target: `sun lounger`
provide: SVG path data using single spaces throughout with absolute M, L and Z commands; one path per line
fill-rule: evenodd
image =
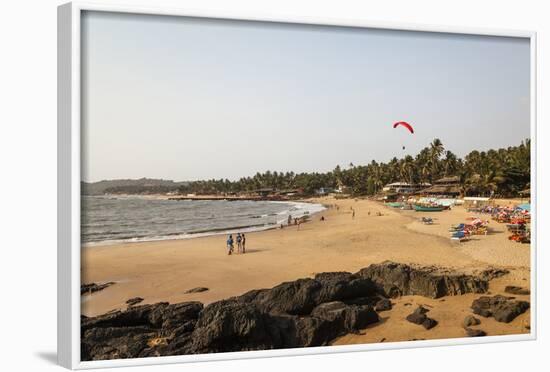
M 524 231 L 524 232 L 511 233 L 513 234 L 509 236 L 509 240 L 514 241 L 520 243 L 530 243 L 530 234 L 528 231 Z
M 459 223 L 461 224 L 455 225 L 450 227 L 449 231 L 451 232 L 462 231 L 465 229 L 466 225 L 463 223 Z
M 469 239 L 469 234 L 463 231 L 458 231 L 454 233 L 453 233 L 451 237 L 451 240 L 460 242 L 465 241 Z

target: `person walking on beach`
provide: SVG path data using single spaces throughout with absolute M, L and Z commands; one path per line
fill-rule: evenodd
M 241 253 L 242 251 L 242 238 L 240 233 L 238 233 L 236 237 L 237 247 L 238 253 Z
M 244 233 L 241 234 L 242 242 L 242 252 L 244 255 L 245 251 L 245 248 L 246 238 Z
M 231 234 L 228 236 L 227 243 L 228 255 L 231 255 L 233 251 L 233 238 Z
M 355 217 L 355 211 L 356 210 L 352 209 L 352 219 L 356 218 Z
M 293 215 L 289 214 L 287 224 L 290 225 L 291 225 L 292 220 L 292 216 Z

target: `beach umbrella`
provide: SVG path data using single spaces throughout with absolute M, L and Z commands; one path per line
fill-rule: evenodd
M 530 204 L 528 203 L 524 203 L 526 204 L 521 204 L 517 206 L 518 209 L 522 209 L 521 210 L 530 212 Z

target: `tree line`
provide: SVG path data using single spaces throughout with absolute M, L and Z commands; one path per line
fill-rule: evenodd
M 351 163 L 346 167 L 337 166 L 331 171 L 324 173 L 317 172 L 303 173 L 268 171 L 234 181 L 219 179 L 193 181 L 179 187 L 178 191 L 183 194 L 249 193 L 260 189 L 271 188 L 277 190 L 287 190 L 300 189 L 304 194 L 311 195 L 321 188 L 337 188 L 344 185 L 353 196 L 376 195 L 385 184 L 399 181 L 416 184 L 421 183 L 431 183 L 445 176 L 458 176 L 463 195 L 485 195 L 516 196 L 519 191 L 530 187 L 530 139 L 525 140 L 518 146 L 485 151 L 472 151 L 463 158 L 459 158 L 451 150 L 445 150 L 443 143 L 438 139 L 434 139 L 429 145 L 421 150 L 415 157 L 408 155 L 400 159 L 395 157 L 386 163 L 373 161 L 366 165 L 355 165 Z

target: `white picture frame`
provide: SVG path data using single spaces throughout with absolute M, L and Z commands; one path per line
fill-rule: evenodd
M 180 9 L 131 6 L 77 1 L 59 6 L 58 11 L 58 361 L 62 366 L 72 369 L 81 369 L 223 360 L 363 351 L 487 343 L 492 342 L 536 340 L 537 334 L 537 297 L 536 284 L 537 230 L 536 87 L 536 33 L 531 31 L 498 30 L 479 28 L 463 28 L 429 25 L 379 23 L 360 19 L 354 20 L 323 19 L 307 17 L 285 17 L 265 15 L 207 11 L 203 12 Z M 243 20 L 384 29 L 498 36 L 526 38 L 530 40 L 530 80 L 531 170 L 531 187 L 533 224 L 533 236 L 531 244 L 531 330 L 529 334 L 475 338 L 461 338 L 421 341 L 305 348 L 285 350 L 271 350 L 199 355 L 187 355 L 164 357 L 81 362 L 80 357 L 80 214 L 81 123 L 80 112 L 81 88 L 81 49 L 80 20 L 82 11 L 94 11 Z

